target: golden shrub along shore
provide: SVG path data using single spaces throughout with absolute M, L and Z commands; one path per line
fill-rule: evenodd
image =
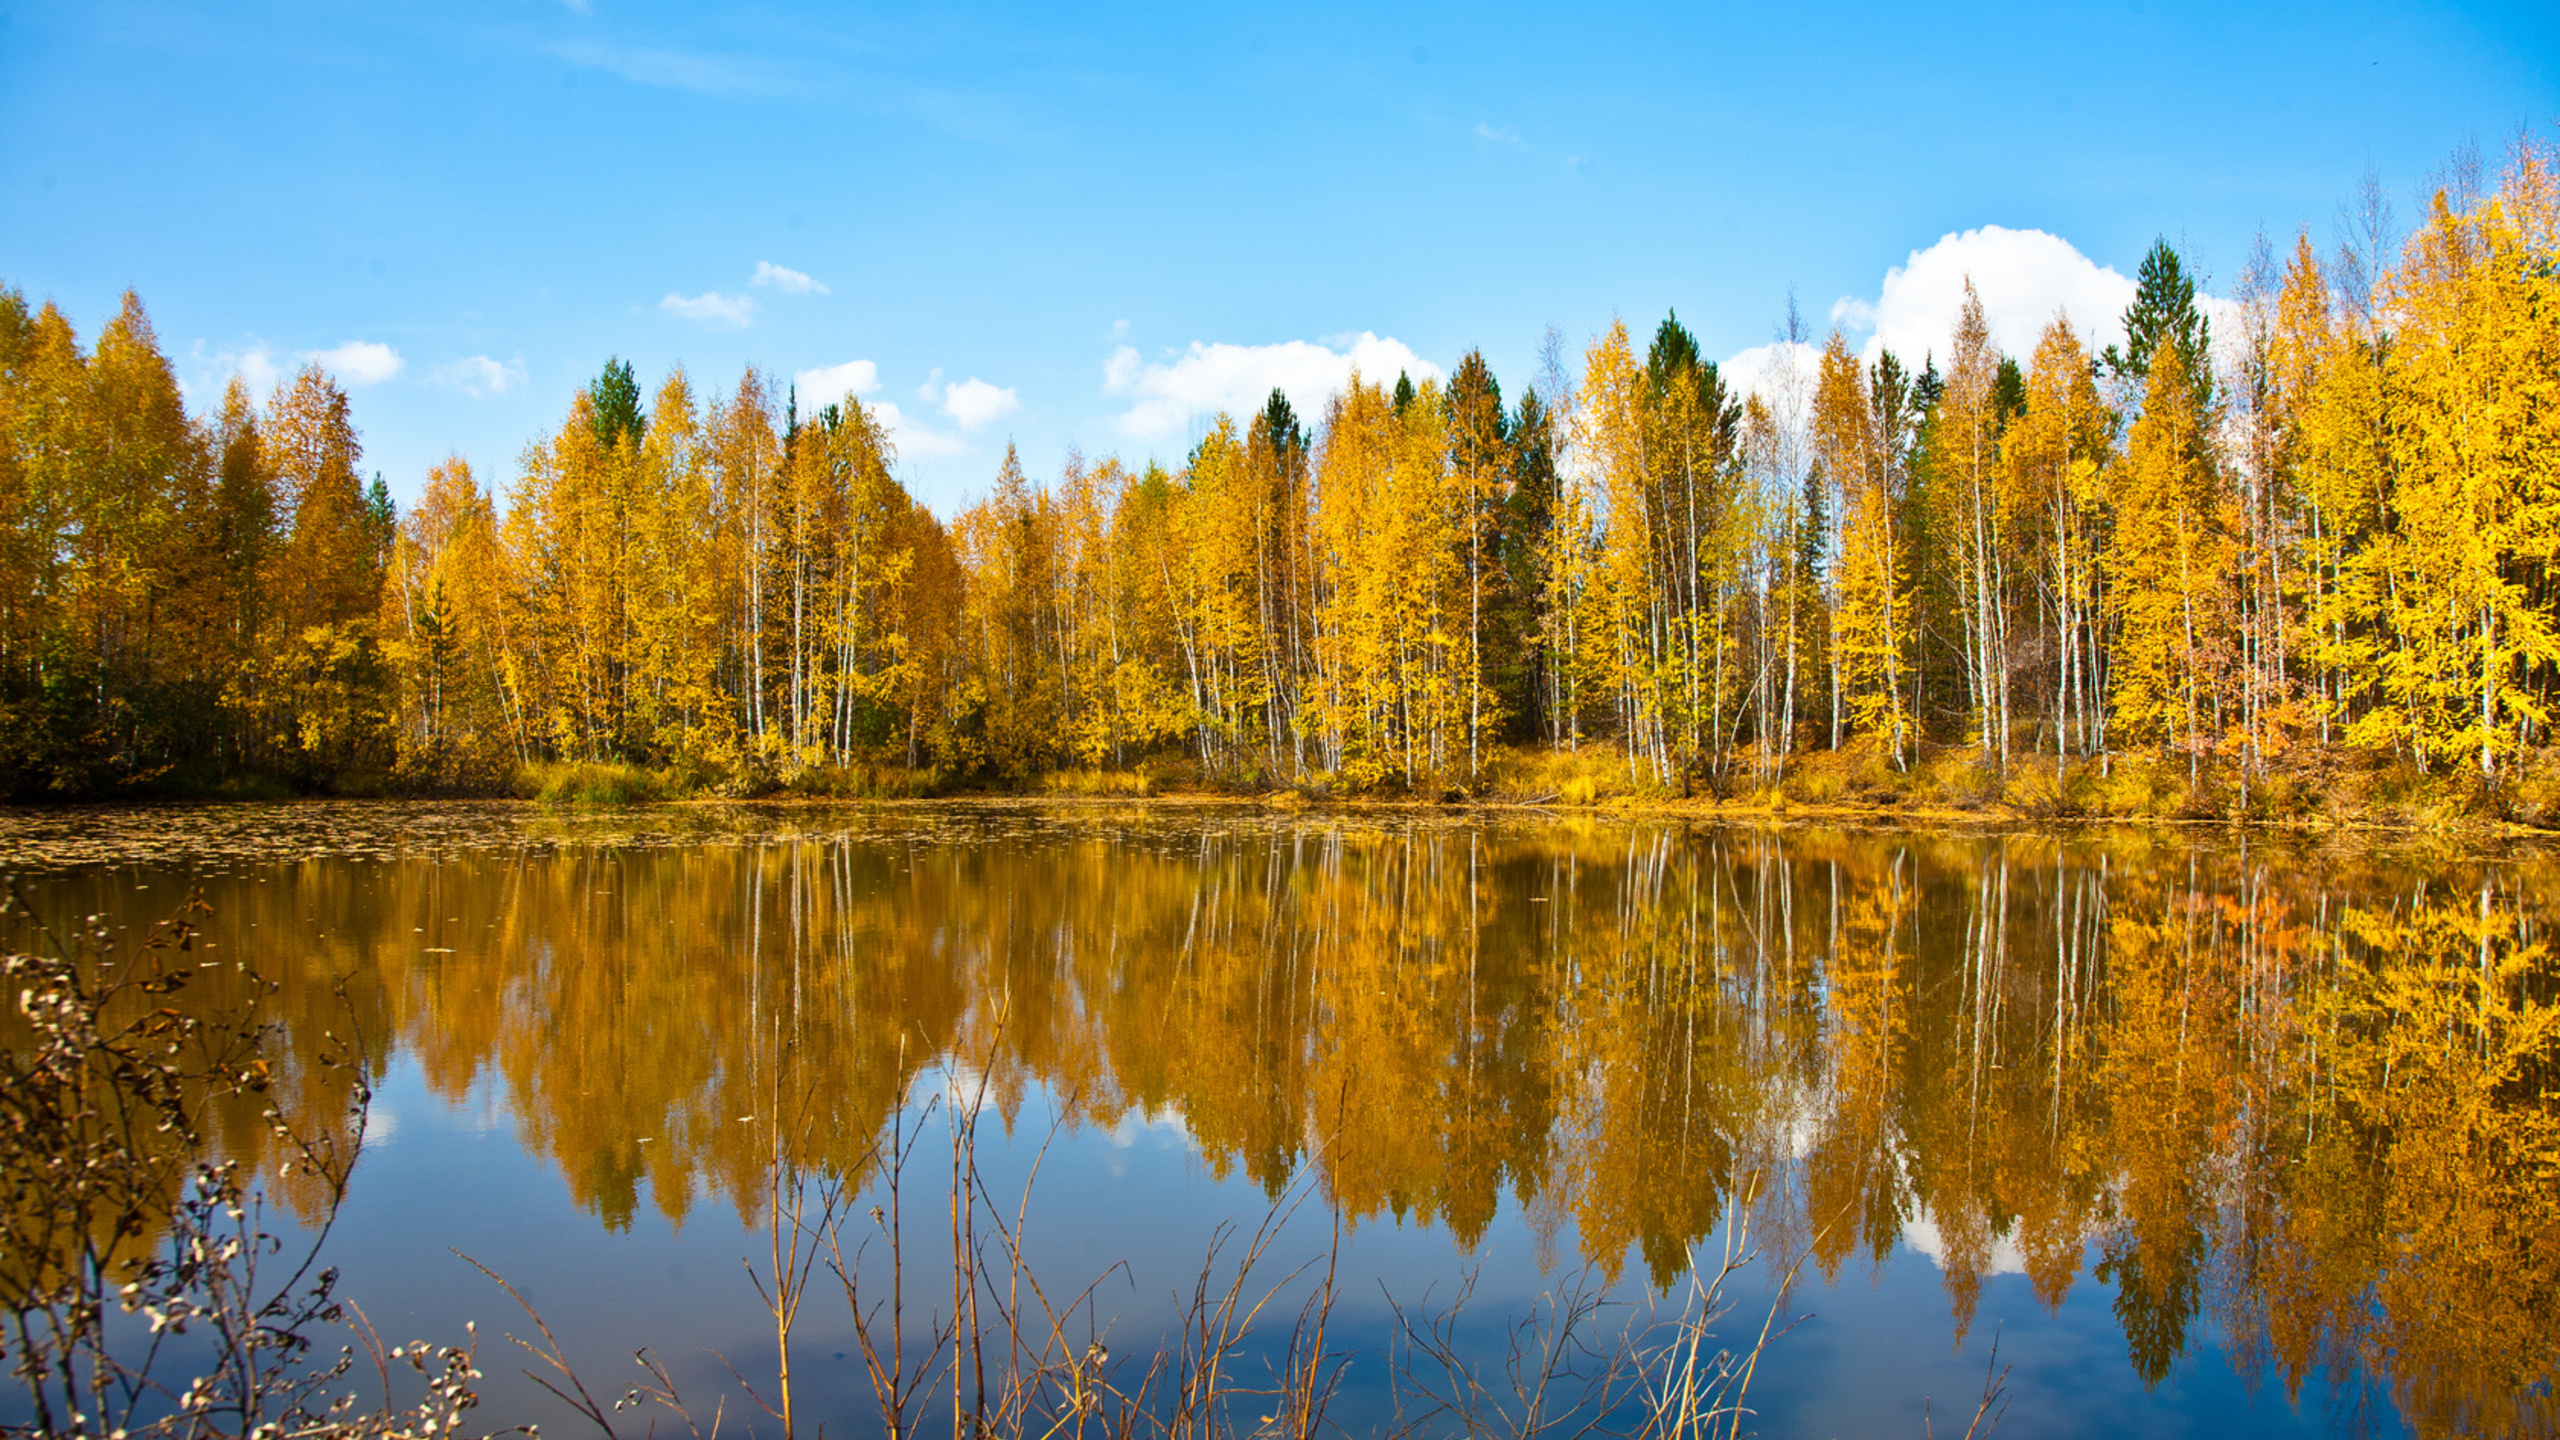
M 1041 483 L 1009 451 L 986 498 L 946 519 L 915 503 L 876 416 L 854 399 L 813 407 L 754 368 L 722 391 L 677 368 L 646 396 L 629 365 L 612 361 L 494 490 L 457 457 L 433 469 L 404 514 L 379 474 L 367 485 L 348 398 L 315 367 L 259 399 L 238 383 L 191 415 L 136 297 L 84 348 L 60 311 L 0 288 L 0 791 L 22 799 L 166 793 L 533 793 L 614 800 L 701 793 L 859 794 L 1167 785 L 1322 796 L 1721 797 L 1726 806 L 2001 807 L 2023 814 L 2540 821 L 2560 664 L 2560 192 L 2550 149 L 2523 139 L 2498 177 L 2462 156 L 2405 236 L 2377 202 L 2339 253 L 2262 242 L 2211 325 L 2186 261 L 2164 241 L 2146 256 L 2120 344 L 2102 346 L 2058 316 L 2025 357 L 1998 352 L 1977 299 L 1921 361 L 1809 335 L 1748 395 L 1669 317 L 1643 346 L 1617 321 L 1573 357 L 1550 330 L 1540 374 L 1511 401 L 1475 351 L 1443 381 L 1361 376 L 1309 418 L 1277 392 L 1252 416 L 1220 416 L 1178 466 L 1071 455 Z
M 2218 766 L 2191 780 L 2185 764 L 2143 754 L 2056 764 L 2048 757 L 2020 757 L 2003 774 L 1963 747 L 1934 747 L 1907 769 L 1858 748 L 1801 756 L 1777 784 L 1679 790 L 1630 777 L 1622 754 L 1602 748 L 1576 753 L 1504 748 L 1494 751 L 1475 790 L 1334 786 L 1324 778 L 1253 789 L 1214 782 L 1188 761 L 1042 772 L 1013 787 L 952 788 L 932 774 L 888 766 L 809 771 L 749 792 L 717 785 L 688 788 L 687 777 L 671 771 L 596 764 L 535 767 L 514 777 L 512 794 L 554 805 L 907 803 L 940 807 L 1097 804 L 1159 808 L 1248 804 L 1299 813 L 1492 810 L 1801 824 L 1835 822 L 1942 827 L 2168 824 L 2528 838 L 2560 833 L 2560 756 L 2519 756 L 2511 784 L 2492 790 L 2467 773 L 2430 774 L 2386 756 L 2340 751 L 2293 757 L 2250 778 Z

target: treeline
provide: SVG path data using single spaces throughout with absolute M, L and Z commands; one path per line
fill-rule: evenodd
M 133 299 L 84 355 L 61 314 L 0 293 L 1 769 L 21 796 L 247 774 L 315 786 L 489 786 L 544 760 L 611 760 L 750 781 L 889 764 L 963 784 L 1180 756 L 1214 781 L 1470 790 L 1503 746 L 1607 747 L 1641 786 L 1767 785 L 1806 749 L 1852 749 L 1899 770 L 1928 746 L 1968 746 L 1988 770 L 2136 751 L 2251 777 L 2304 747 L 2358 747 L 2495 788 L 2547 735 L 2560 670 L 2551 560 L 2560 542 L 2560 196 L 2550 155 L 2523 144 L 2494 192 L 2460 167 L 2394 257 L 2377 227 L 2336 260 L 2261 246 L 2237 290 L 2237 334 L 2213 335 L 2183 259 L 2163 242 L 2144 261 L 2122 344 L 2100 352 L 2058 316 L 2025 358 L 1999 354 L 1972 292 L 1942 355 L 1857 357 L 1842 336 L 1796 348 L 1747 396 L 1668 318 L 1643 349 L 1617 324 L 1569 369 L 1552 336 L 1543 377 L 1509 401 L 1478 353 L 1440 383 L 1358 376 L 1309 425 L 1277 391 L 1256 415 L 1218 418 L 1178 470 L 1070 456 L 1053 483 L 1035 486 L 1009 451 L 990 497 L 944 523 L 913 502 L 876 418 L 851 399 L 807 416 L 758 371 L 706 397 L 680 369 L 645 400 L 630 366 L 612 363 L 496 494 L 456 459 L 434 470 L 411 514 L 362 486 L 345 396 L 309 369 L 259 407 L 235 382 L 210 417 L 191 417 Z

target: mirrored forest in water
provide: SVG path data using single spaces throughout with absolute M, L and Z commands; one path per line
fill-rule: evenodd
M 939 1070 L 984 1078 L 1008 1121 L 1045 1095 L 1085 1127 L 1178 1119 L 1209 1169 L 1279 1191 L 1308 1171 L 1352 1224 L 1432 1223 L 1471 1250 L 1506 1203 L 1528 1218 L 1546 1264 L 1588 1258 L 1629 1281 L 1668 1287 L 1737 1207 L 1768 1244 L 1836 1280 L 1910 1245 L 1938 1261 L 1951 1327 L 1965 1334 L 1987 1275 L 2023 1271 L 2048 1309 L 2085 1286 L 2110 1294 L 2131 1369 L 2154 1383 L 2210 1329 L 2251 1382 L 2296 1394 L 2342 1375 L 2372 1376 L 2418 1433 L 2549 1434 L 2560 1339 L 2560 969 L 2550 953 L 2550 857 L 2353 856 L 2233 836 L 2096 839 L 1711 830 L 1648 826 L 1154 816 L 950 816 L 906 834 L 733 834 L 716 843 L 505 846 L 402 858 L 253 861 L 204 879 L 209 937 L 281 984 L 277 1093 L 314 1124 L 345 1114 L 347 1077 L 320 1058 L 352 1035 L 376 1071 L 407 1049 L 442 1095 L 494 1087 L 530 1150 L 608 1227 L 714 1209 L 760 1224 L 774 1144 L 803 1167 L 859 1169 L 898 1106 Z M 122 867 L 44 879 L 45 903 L 144 921 L 167 912 L 185 882 Z M 270 1132 L 243 1097 L 223 1143 L 258 1162 Z

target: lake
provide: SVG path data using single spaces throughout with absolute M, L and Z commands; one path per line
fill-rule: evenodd
M 0 812 L 0 857 L 38 913 L 135 936 L 200 890 L 204 943 L 271 982 L 280 1104 L 296 1126 L 354 1137 L 348 1055 L 370 1081 L 359 1161 L 324 1254 L 388 1338 L 483 1336 L 484 1425 L 579 1426 L 497 1337 L 534 1331 L 476 1260 L 532 1302 L 598 1397 L 622 1394 L 647 1346 L 698 1418 L 780 1434 L 736 1376 L 775 1398 L 774 1246 L 831 1233 L 789 1337 L 799 1425 L 863 1435 L 882 1429 L 856 1312 L 884 1354 L 895 1283 L 910 1369 L 955 1313 L 979 1326 L 959 1371 L 968 1386 L 1000 1363 L 990 1312 L 1127 1391 L 1229 1293 L 1264 1306 L 1226 1358 L 1241 1391 L 1282 1390 L 1309 1297 L 1331 1294 L 1320 1351 L 1338 1363 L 1328 1421 L 1355 1434 L 1520 1428 L 1516 1380 L 1622 1427 L 1706 1280 L 1723 1272 L 1712 1344 L 1752 1358 L 1743 1432 L 1779 1436 L 1963 1434 L 1997 1382 L 2000 1433 L 2031 1435 L 2551 1435 L 2560 1355 L 2560 963 L 2550 951 L 2555 859 L 2542 851 L 2165 830 L 2074 835 L 1740 828 L 1513 813 L 1285 813 L 1212 805 L 689 806 L 575 813 L 504 804 L 336 804 Z M 221 1136 L 306 1221 L 325 1207 L 248 1109 Z M 936 1371 L 910 1423 L 944 1423 L 954 1378 Z M 1241 1395 L 1243 1429 L 1282 1402 Z M 828 1258 L 862 1284 L 855 1312 Z

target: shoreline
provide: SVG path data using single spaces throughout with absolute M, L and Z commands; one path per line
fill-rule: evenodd
M 1971 806 L 1814 803 L 1632 796 L 1585 802 L 1487 797 L 1443 800 L 1365 795 L 1309 797 L 1293 789 L 1245 790 L 1190 789 L 1121 794 L 1039 790 L 974 790 L 924 795 L 810 793 L 785 789 L 756 795 L 689 794 L 627 800 L 556 800 L 509 794 L 436 793 L 336 795 L 169 794 L 0 802 L 0 814 L 31 815 L 125 810 L 223 810 L 264 806 L 298 809 L 323 807 L 488 806 L 545 814 L 595 815 L 749 809 L 807 811 L 854 808 L 927 811 L 1010 810 L 1243 810 L 1285 816 L 1536 817 L 1559 822 L 1673 821 L 1728 828 L 2033 833 L 2058 834 L 2105 830 L 2278 835 L 2306 839 L 2560 841 L 2560 828 L 2480 815 L 2385 821 L 2367 815 L 2266 817 L 2223 815 L 2039 813 L 1996 802 Z

